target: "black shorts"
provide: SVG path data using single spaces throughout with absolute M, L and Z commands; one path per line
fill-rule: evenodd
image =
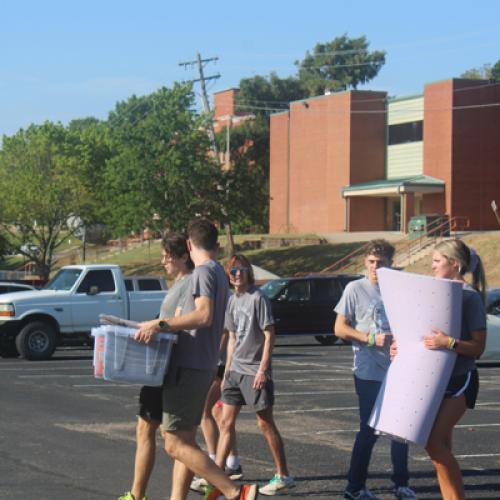
M 147 420 L 154 420 L 160 422 L 162 421 L 162 395 L 163 387 L 143 386 L 141 389 L 139 396 L 139 409 L 138 416 L 139 416 Z
M 479 378 L 477 369 L 473 369 L 465 374 L 451 377 L 445 392 L 445 398 L 450 398 L 457 397 L 463 394 L 465 396 L 467 408 L 474 409 L 479 389 Z
M 218 378 L 222 380 L 224 376 L 225 369 L 225 365 L 218 365 L 217 367 L 216 378 Z

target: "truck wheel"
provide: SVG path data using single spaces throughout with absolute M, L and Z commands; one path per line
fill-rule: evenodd
M 318 335 L 314 338 L 321 344 L 327 346 L 334 345 L 337 339 L 338 338 L 334 335 Z
M 22 357 L 29 360 L 42 360 L 49 359 L 52 355 L 56 347 L 56 333 L 54 329 L 50 324 L 40 321 L 35 321 L 25 325 L 16 338 L 16 347 Z

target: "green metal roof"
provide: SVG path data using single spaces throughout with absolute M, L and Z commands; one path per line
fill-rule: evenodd
M 389 179 L 383 179 L 366 182 L 343 187 L 341 191 L 343 193 L 353 191 L 371 190 L 392 188 L 409 187 L 445 187 L 445 182 L 436 178 L 424 175 L 419 176 L 415 176 Z

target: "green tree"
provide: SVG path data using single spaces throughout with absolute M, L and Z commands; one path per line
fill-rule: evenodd
M 484 64 L 477 68 L 473 68 L 468 70 L 464 72 L 460 75 L 461 78 L 474 79 L 478 79 L 491 80 L 496 82 L 500 82 L 500 59 L 494 64 Z
M 234 230 L 239 233 L 250 232 L 266 232 L 268 228 L 269 186 L 269 157 L 268 153 L 269 145 L 268 123 L 265 117 L 258 116 L 253 120 L 248 120 L 230 130 L 230 153 L 231 167 L 221 172 L 221 183 L 225 193 L 224 205 L 227 211 L 227 216 Z M 218 135 L 220 150 L 224 150 L 226 146 L 225 141 L 227 128 Z
M 2 229 L 8 233 L 12 245 L 18 248 L 23 255 L 35 263 L 42 278 L 47 279 L 54 263 L 54 252 L 63 242 L 69 236 L 79 228 L 77 223 L 68 232 L 67 223 L 69 219 L 78 220 L 86 214 L 90 205 L 91 195 L 81 178 L 80 164 L 68 138 L 68 131 L 60 124 L 47 122 L 42 125 L 32 125 L 25 130 L 21 130 L 12 136 L 3 138 L 3 146 L 0 156 L 0 221 Z
M 133 96 L 125 102 L 118 103 L 108 120 L 111 141 L 112 157 L 107 163 L 104 178 L 104 189 L 106 200 L 107 221 L 119 235 L 140 231 L 146 226 L 154 227 L 158 222 L 163 229 L 182 230 L 193 216 L 200 215 L 215 218 L 220 218 L 220 192 L 216 189 L 220 171 L 217 163 L 212 159 L 207 135 L 203 128 L 205 118 L 194 113 L 194 96 L 190 86 L 175 84 L 172 88 L 162 88 L 150 95 L 139 97 Z
M 316 44 L 311 54 L 308 50 L 303 61 L 295 61 L 298 68 L 298 78 L 308 91 L 309 96 L 320 95 L 327 90 L 345 90 L 351 88 L 356 89 L 358 85 L 366 83 L 376 77 L 385 62 L 385 51 L 368 51 L 369 43 L 365 37 L 351 38 L 344 34 L 329 42 Z
M 460 77 L 466 79 L 490 79 L 492 74 L 492 69 L 490 64 L 484 64 L 480 67 L 470 69 L 461 74 Z
M 299 79 L 295 77 L 281 78 L 276 75 L 276 73 L 271 73 L 269 77 L 260 76 L 260 75 L 250 78 L 244 78 L 240 80 L 239 89 L 236 98 L 236 110 L 241 114 L 252 113 L 258 115 L 268 115 L 280 109 L 284 110 L 288 109 L 289 102 L 307 97 L 307 90 Z

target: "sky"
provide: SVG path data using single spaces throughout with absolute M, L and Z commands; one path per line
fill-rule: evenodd
M 275 72 L 281 77 L 296 75 L 295 61 L 300 60 L 319 43 L 325 43 L 343 34 L 353 37 L 366 36 L 372 50 L 386 50 L 386 63 L 376 78 L 363 88 L 386 91 L 393 97 L 423 93 L 424 84 L 459 76 L 464 71 L 500 60 L 500 1 L 465 2 L 461 0 L 421 0 L 417 2 L 360 0 L 356 2 L 257 0 L 242 2 L 234 0 L 175 2 L 168 0 L 0 0 L 0 137 L 12 135 L 21 128 L 48 120 L 67 124 L 70 120 L 92 116 L 105 120 L 117 103 L 131 96 L 148 94 L 163 86 L 198 77 L 195 67 L 184 69 L 177 63 L 195 60 L 198 52 L 205 58 L 218 57 L 218 62 L 205 65 L 205 77 L 220 73 L 220 79 L 207 81 L 207 90 L 211 93 L 238 86 L 240 79 Z

